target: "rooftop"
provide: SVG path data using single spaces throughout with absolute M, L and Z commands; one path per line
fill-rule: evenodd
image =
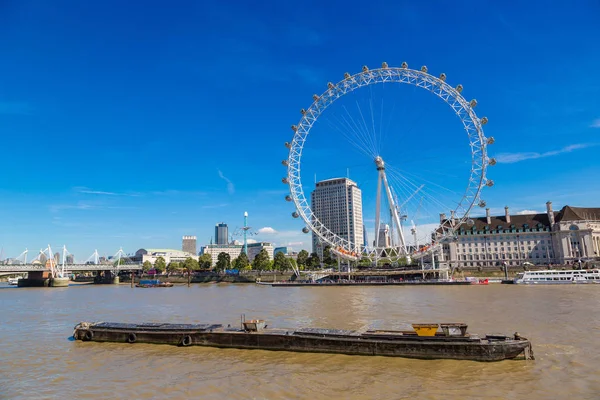
M 318 187 L 329 184 L 347 184 L 357 186 L 357 183 L 348 178 L 342 177 L 336 177 L 338 178 L 334 178 L 318 181 L 316 184 L 317 188 Z M 335 181 L 340 181 L 338 182 L 333 182 Z

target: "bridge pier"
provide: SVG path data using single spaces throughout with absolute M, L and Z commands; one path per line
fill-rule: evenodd
M 27 278 L 22 278 L 18 280 L 18 287 L 48 287 L 50 284 L 50 280 L 51 276 L 49 271 L 30 271 Z
M 118 284 L 120 283 L 120 279 L 118 275 L 116 274 L 111 270 L 105 270 L 103 271 L 99 271 L 97 275 L 94 280 L 95 285 L 96 284 Z

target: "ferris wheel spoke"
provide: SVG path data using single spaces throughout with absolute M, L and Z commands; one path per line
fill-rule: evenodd
M 365 144 L 360 142 L 360 137 L 357 138 L 355 134 L 350 134 L 345 131 L 340 129 L 337 124 L 327 120 L 326 122 L 333 128 L 342 134 L 348 141 L 351 144 L 361 153 L 365 155 L 370 158 L 374 156 L 368 151 L 368 147 Z
M 402 176 L 412 176 L 412 177 L 429 184 L 449 192 L 454 195 L 458 196 L 462 195 L 461 194 L 455 191 L 434 182 L 428 180 L 420 176 L 398 168 L 392 167 L 390 167 L 394 172 Z M 450 176 L 448 175 L 446 174 L 446 176 Z M 443 172 L 442 175 L 444 175 Z
M 430 193 L 430 191 L 426 189 L 420 189 L 420 191 L 423 195 L 425 197 L 433 203 L 441 207 L 442 210 L 445 210 L 449 209 L 447 205 L 441 202 L 438 198 L 435 193 Z M 396 182 L 400 183 L 405 182 L 411 187 L 414 191 L 419 190 L 420 186 L 416 183 L 405 177 L 399 174 L 392 172 L 391 175 L 396 178 Z
M 364 145 L 370 155 L 375 156 L 375 152 L 374 145 L 368 133 L 364 131 L 362 127 L 357 123 L 348 110 L 344 105 L 343 108 L 346 114 L 342 117 L 346 123 L 348 127 L 352 128 L 352 132 L 357 136 Z
M 364 117 L 362 110 L 358 101 L 356 101 L 356 105 L 361 119 L 364 136 L 367 137 L 370 144 L 371 148 L 373 154 L 378 154 L 375 139 L 372 133 L 370 132 Z

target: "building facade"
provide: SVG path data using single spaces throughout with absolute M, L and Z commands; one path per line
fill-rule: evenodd
M 130 257 L 133 262 L 145 263 L 143 262 L 148 261 L 153 265 L 159 257 L 162 257 L 167 265 L 172 262 L 184 262 L 188 258 L 192 258 L 198 261 L 198 256 L 193 253 L 190 253 L 178 250 L 172 249 L 139 249 L 134 256 Z
M 197 240 L 196 236 L 183 236 L 182 239 L 182 251 L 188 253 L 190 253 L 196 255 L 197 253 Z
M 505 206 L 505 214 L 501 216 L 491 216 L 488 208 L 485 217 L 471 219 L 472 224 L 466 223 L 456 228 L 456 233 L 453 239 L 442 243 L 442 250 L 439 256 L 439 262 L 450 267 L 472 267 L 519 266 L 529 263 L 536 265 L 555 265 L 582 264 L 600 260 L 600 208 L 585 208 L 565 206 L 558 212 L 553 211 L 552 202 L 546 202 L 546 213 L 518 215 L 510 215 L 509 208 Z M 442 221 L 446 217 L 441 215 Z
M 380 226 L 378 238 L 378 243 L 374 242 L 372 246 L 379 247 L 383 247 L 388 248 L 391 246 L 390 227 L 388 224 L 383 224 Z
M 227 224 L 223 223 L 218 223 L 215 227 L 215 240 L 214 244 L 221 245 L 226 245 L 229 243 L 228 238 L 228 228 Z
M 227 244 L 223 245 L 213 244 L 202 247 L 202 254 L 210 254 L 212 259 L 212 266 L 216 265 L 218 259 L 218 255 L 223 252 L 229 254 L 231 261 L 238 257 L 243 252 L 243 244 Z M 274 256 L 274 248 L 272 244 L 267 242 L 259 242 L 257 243 L 247 243 L 248 254 L 247 255 L 251 263 L 258 254 L 264 248 L 267 252 L 270 260 L 273 260 Z
M 362 193 L 355 182 L 347 178 L 335 178 L 317 182 L 315 190 L 311 192 L 311 208 L 315 216 L 324 226 L 337 235 L 348 240 L 355 246 L 362 248 L 364 243 L 362 205 Z M 318 254 L 322 260 L 324 247 L 317 235 L 313 232 L 312 237 L 312 251 Z

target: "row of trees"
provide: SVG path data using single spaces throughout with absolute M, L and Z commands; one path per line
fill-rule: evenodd
M 214 268 L 217 272 L 232 269 L 236 269 L 240 271 L 249 270 L 259 270 L 263 271 L 274 270 L 289 270 L 296 266 L 301 270 L 309 270 L 324 267 L 328 268 L 337 265 L 337 259 L 332 256 L 331 250 L 330 246 L 325 246 L 323 253 L 323 264 L 316 253 L 309 254 L 306 250 L 301 250 L 298 254 L 297 260 L 286 257 L 283 253 L 279 252 L 275 255 L 272 261 L 266 249 L 262 249 L 256 256 L 252 262 L 250 262 L 247 255 L 243 252 L 236 258 L 232 260 L 229 254 L 223 252 L 218 255 L 216 264 Z M 144 273 L 153 268 L 162 273 L 163 271 L 172 272 L 179 270 L 210 270 L 212 267 L 212 258 L 210 254 L 204 254 L 200 256 L 198 261 L 190 257 L 183 262 L 171 262 L 167 265 L 164 257 L 158 257 L 153 265 L 148 261 L 143 262 L 143 267 Z

